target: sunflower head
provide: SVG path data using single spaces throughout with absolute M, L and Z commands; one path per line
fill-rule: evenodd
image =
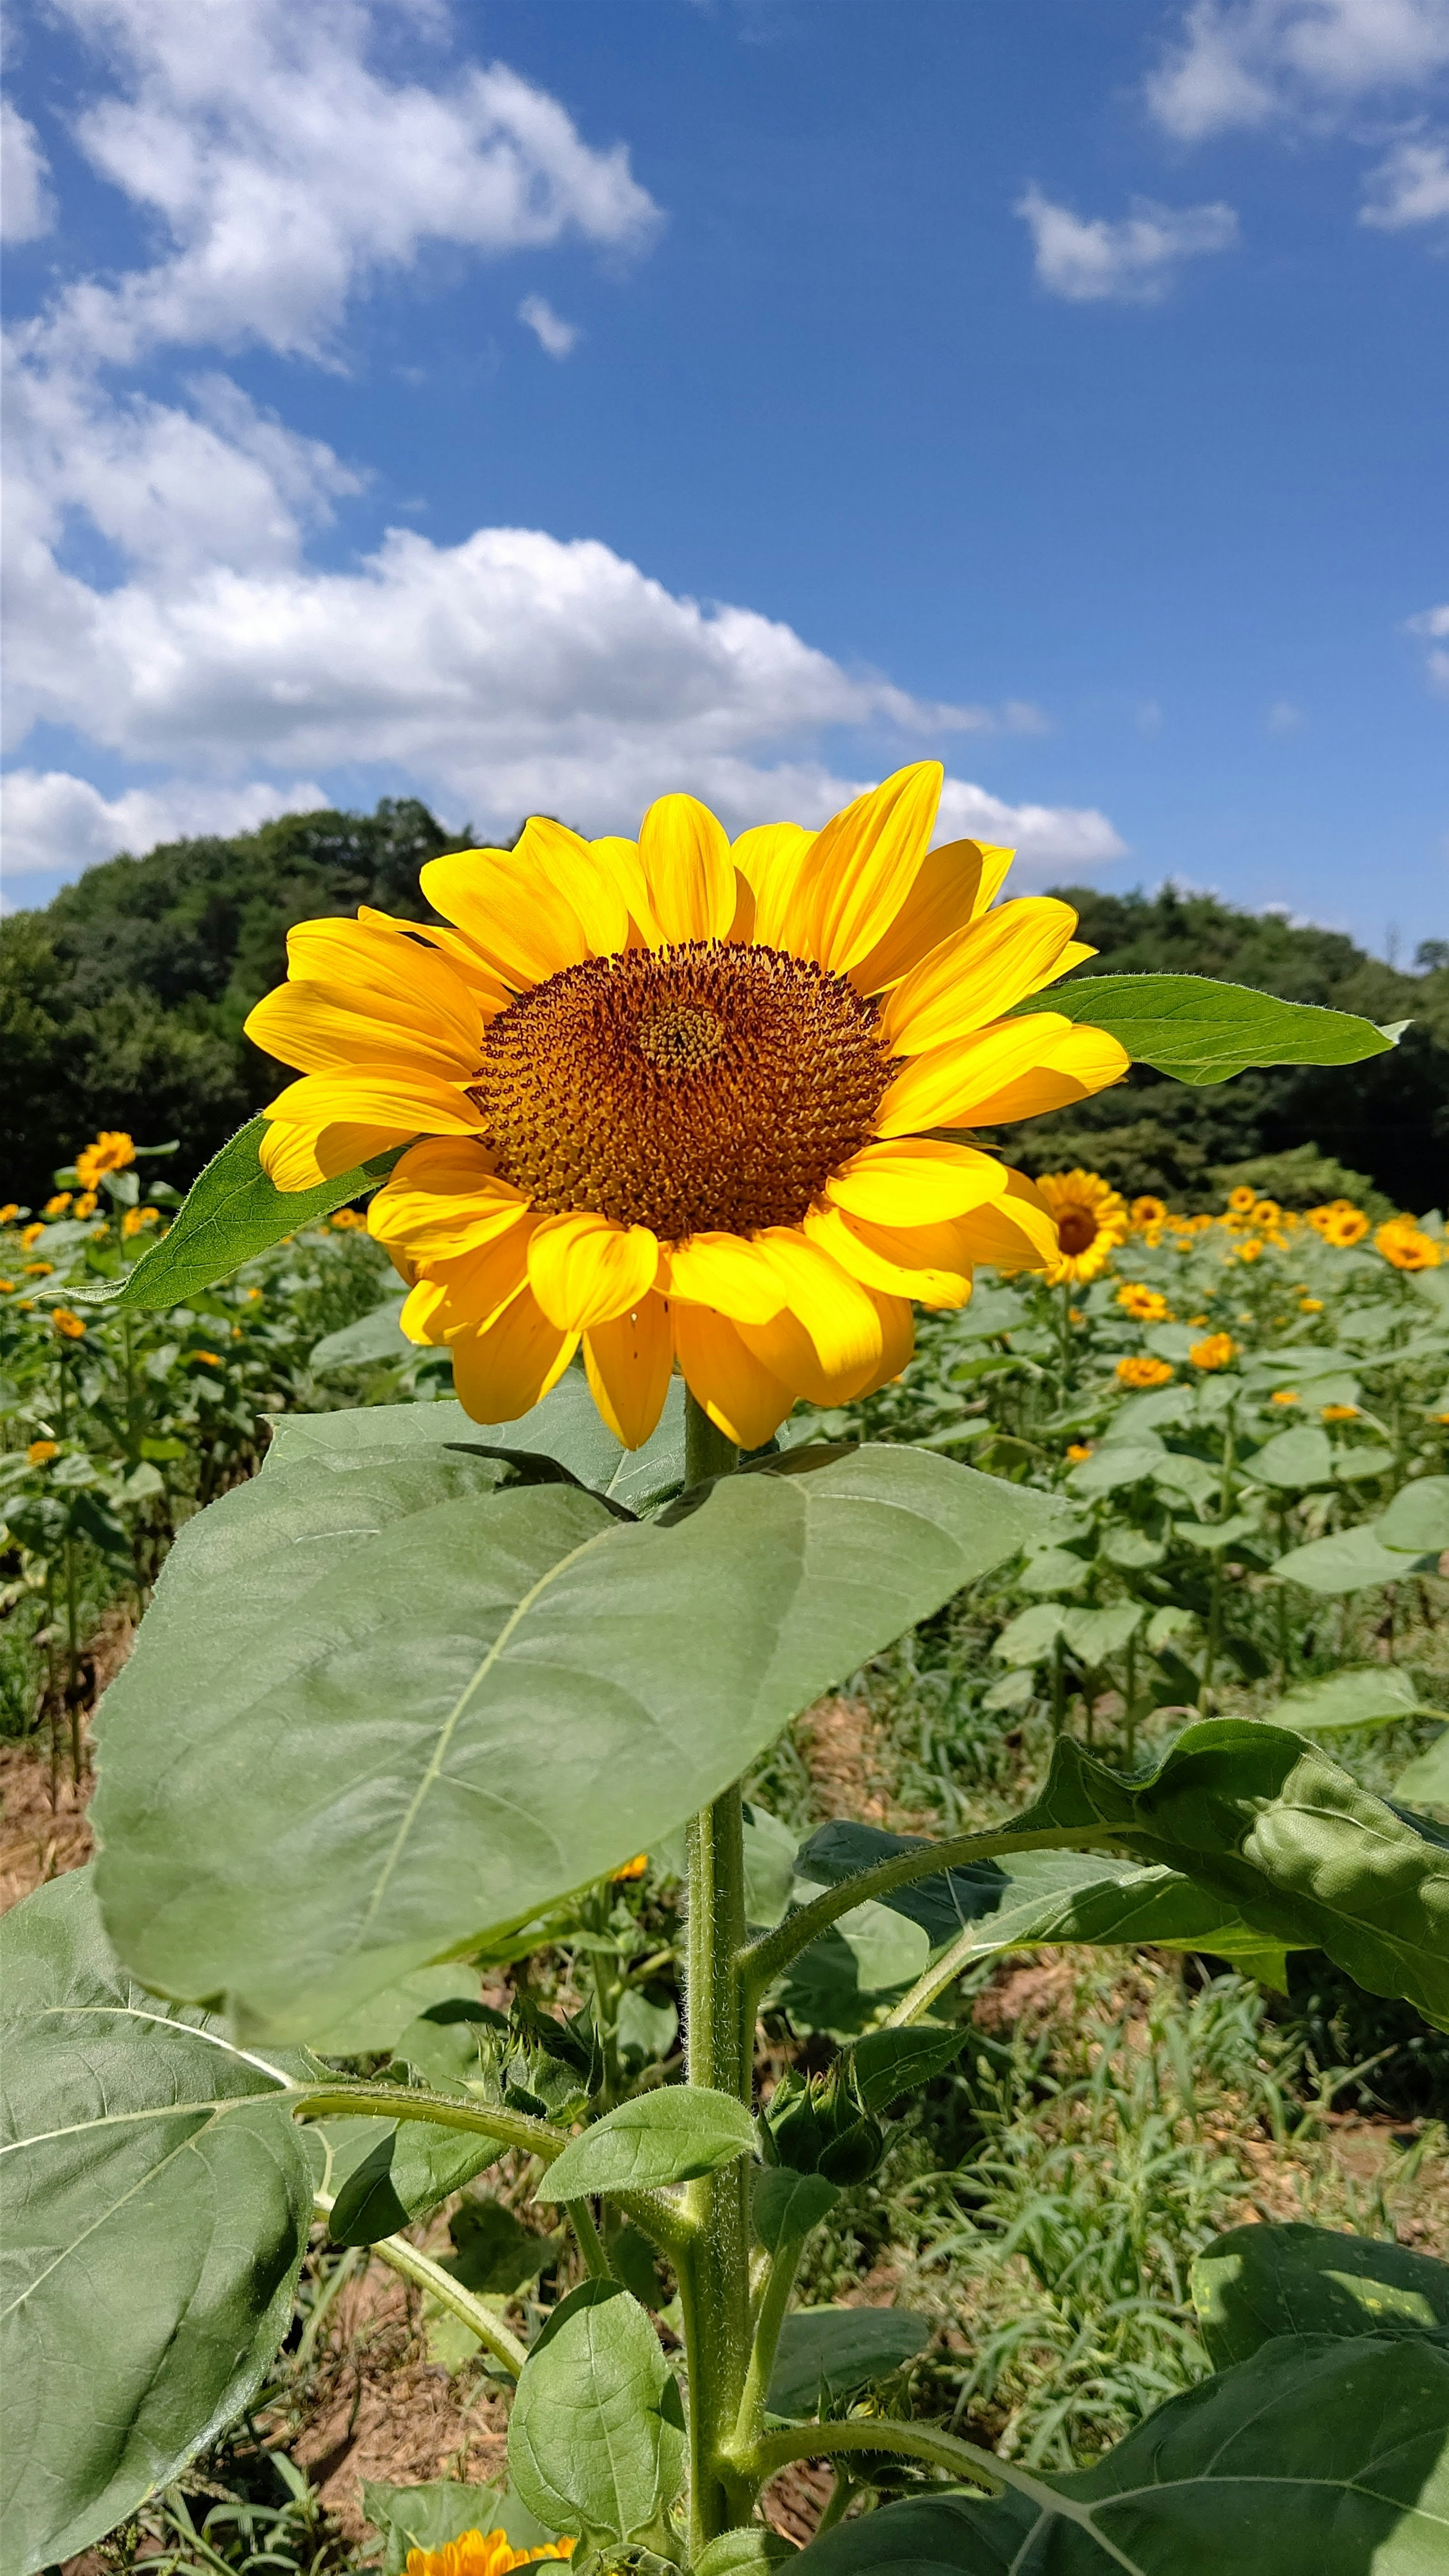
M 453 1351 L 456 1392 L 476 1420 L 506 1421 L 535 1405 L 580 1350 L 601 1413 L 627 1446 L 650 1436 L 675 1367 L 726 1437 L 751 1448 L 766 1441 L 798 1397 L 838 1405 L 896 1376 L 912 1352 L 911 1301 L 951 1308 L 969 1297 L 974 1264 L 1045 1269 L 1060 1250 L 1047 1195 L 976 1144 L 973 1133 L 1085 1097 L 1127 1070 L 1118 1041 L 1049 1011 L 1009 1015 L 1085 955 L 1070 908 L 1046 896 L 995 904 L 1011 853 L 968 842 L 929 846 L 942 773 L 923 763 L 888 780 L 819 829 L 764 825 L 731 842 L 717 819 L 689 796 L 665 796 L 646 813 L 637 840 L 583 838 L 535 817 L 514 848 L 458 852 L 428 863 L 421 886 L 439 921 L 421 929 L 377 913 L 300 925 L 289 937 L 289 982 L 251 1013 L 248 1034 L 303 1075 L 272 1102 L 262 1160 L 278 1189 L 300 1192 L 392 1147 L 407 1146 L 367 1220 L 410 1288 L 403 1329 Z
M 1338 1248 L 1350 1248 L 1362 1241 L 1369 1231 L 1369 1218 L 1349 1202 L 1340 1202 L 1329 1208 L 1321 1229 L 1324 1240 Z
M 538 2562 L 568 2560 L 577 2546 L 575 2539 L 567 2538 L 539 2547 L 514 2550 L 501 2527 L 484 2533 L 474 2528 L 436 2551 L 408 2550 L 406 2561 L 407 2576 L 512 2576 L 510 2572 Z
M 1193 1366 L 1202 1371 L 1211 1372 L 1230 1366 L 1237 1355 L 1238 1345 L 1226 1331 L 1208 1335 L 1190 1348 L 1189 1358 Z
M 1374 1235 L 1375 1246 L 1385 1260 L 1397 1269 L 1412 1272 L 1438 1267 L 1443 1256 L 1438 1242 L 1423 1230 L 1411 1216 L 1401 1215 L 1379 1226 Z
M 1167 1220 L 1168 1213 L 1165 1202 L 1150 1194 L 1142 1194 L 1132 1200 L 1130 1207 L 1130 1218 L 1134 1227 L 1141 1228 L 1160 1226 Z
M 1128 1212 L 1122 1197 L 1098 1174 L 1080 1168 L 1042 1177 L 1038 1186 L 1058 1226 L 1058 1253 L 1045 1272 L 1049 1284 L 1090 1281 L 1104 1269 L 1111 1254 L 1126 1238 L 1129 1228 Z
M 1148 1354 L 1130 1354 L 1118 1360 L 1115 1373 L 1120 1383 L 1126 1387 L 1139 1390 L 1159 1387 L 1168 1383 L 1173 1377 L 1173 1368 L 1166 1361 Z
M 92 1192 L 104 1174 L 126 1168 L 136 1160 L 136 1151 L 132 1138 L 123 1131 L 101 1131 L 93 1143 L 77 1154 L 75 1165 L 77 1176 L 83 1190 Z
M 1229 1191 L 1226 1204 L 1229 1215 L 1240 1217 L 1251 1216 L 1257 1200 L 1257 1193 L 1249 1186 L 1239 1185 Z
M 1117 1291 L 1116 1302 L 1133 1320 L 1150 1324 L 1162 1323 L 1171 1319 L 1166 1296 L 1146 1284 L 1129 1282 L 1122 1285 Z

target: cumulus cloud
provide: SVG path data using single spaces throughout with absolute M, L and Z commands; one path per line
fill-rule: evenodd
M 559 361 L 568 356 L 580 338 L 578 327 L 561 318 L 543 296 L 532 294 L 523 299 L 518 309 L 518 317 L 536 336 L 545 352 Z
M 47 163 L 36 130 L 7 99 L 0 102 L 0 241 L 16 244 L 34 239 L 48 231 L 53 218 L 53 206 L 46 183 Z
M 224 9 L 198 9 L 192 0 L 55 0 L 56 12 L 103 55 L 117 88 L 76 119 L 75 140 L 97 170 L 162 224 L 169 255 L 115 283 L 77 282 L 45 323 L 43 339 L 51 355 L 124 365 L 163 342 L 234 347 L 249 341 L 314 357 L 326 350 L 352 296 L 382 270 L 409 267 L 430 242 L 491 256 L 575 237 L 620 252 L 643 246 L 660 223 L 659 209 L 632 174 L 626 147 L 587 144 L 562 105 L 502 64 L 470 65 L 436 87 L 391 79 L 368 59 L 378 22 L 365 0 L 230 0 Z
M 6 774 L 3 784 L 6 877 L 10 880 L 29 875 L 70 875 L 125 850 L 141 852 L 162 841 L 202 833 L 229 834 L 247 830 L 280 813 L 316 810 L 332 802 L 315 782 L 293 781 L 284 786 L 258 780 L 237 788 L 175 782 L 156 788 L 132 788 L 109 800 L 88 782 L 66 772 L 19 769 Z
M 1449 696 L 1449 602 L 1420 613 L 1407 621 L 1407 632 L 1430 640 L 1430 648 L 1427 657 L 1427 670 L 1430 684 L 1438 693 Z
M 1235 211 L 1223 202 L 1175 209 L 1142 199 L 1134 200 L 1131 216 L 1117 221 L 1082 218 L 1069 208 L 1051 200 L 1033 184 L 1014 209 L 1029 224 L 1034 242 L 1037 280 L 1050 292 L 1072 301 L 1156 302 L 1162 299 L 1184 259 L 1233 247 L 1239 238 Z
M 1161 125 L 1182 140 L 1193 141 L 1233 128 L 1261 126 L 1277 118 L 1301 117 L 1332 124 L 1357 105 L 1424 82 L 1449 65 L 1449 0 L 1193 0 L 1177 36 L 1146 83 L 1149 106 Z
M 1449 142 L 1405 140 L 1393 147 L 1369 179 L 1369 194 L 1360 212 L 1360 222 L 1370 227 L 1395 231 L 1423 225 L 1449 222 Z

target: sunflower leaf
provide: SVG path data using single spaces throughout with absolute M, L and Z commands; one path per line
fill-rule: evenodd
M 296 1193 L 280 1193 L 260 1165 L 259 1146 L 269 1122 L 259 1115 L 236 1133 L 198 1176 L 167 1233 L 149 1247 L 122 1282 L 64 1292 L 71 1302 L 104 1303 L 117 1308 L 160 1310 L 179 1304 L 286 1237 L 378 1187 L 407 1148 L 400 1145 L 312 1189 Z
M 330 1456 L 286 1455 L 186 1524 L 171 1554 L 131 1659 L 107 1697 L 97 1801 L 102 1899 L 123 1953 L 157 1989 L 204 1997 L 228 1992 L 254 2028 L 305 2036 L 418 1967 L 522 1922 L 652 1843 L 729 1785 L 807 1703 L 972 1579 L 1048 1531 L 1059 1509 L 1051 1499 L 901 1445 L 806 1453 L 716 1485 L 678 1520 L 618 1522 L 600 1497 L 567 1484 L 497 1488 L 497 1463 L 449 1445 L 377 1452 L 360 1431 L 348 1474 Z
M 1253 1066 L 1353 1063 L 1389 1050 L 1397 1041 L 1398 1027 L 1387 1030 L 1358 1015 L 1283 1000 L 1244 986 L 1193 975 L 1150 974 L 1146 975 L 1092 975 L 1041 991 L 1017 1006 L 1017 1014 L 1044 1009 L 1105 1030 L 1118 1039 L 1133 1059 L 1195 1087 L 1218 1084 Z

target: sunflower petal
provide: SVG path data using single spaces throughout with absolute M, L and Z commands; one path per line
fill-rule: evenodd
M 526 1220 L 463 1254 L 418 1264 L 422 1274 L 415 1292 L 417 1313 L 428 1312 L 431 1317 L 430 1341 L 452 1345 L 459 1335 L 486 1327 L 512 1301 L 527 1282 L 529 1243 L 534 1223 Z M 442 1302 L 435 1307 L 427 1304 L 420 1293 L 425 1286 L 439 1290 Z
M 656 915 L 667 943 L 725 938 L 736 911 L 735 871 L 726 835 L 714 815 L 695 798 L 676 793 L 656 800 L 647 811 L 640 826 L 639 850 Z
M 971 1296 L 971 1256 L 966 1244 L 967 1218 L 911 1229 L 885 1227 L 846 1215 L 840 1208 L 812 1209 L 803 1221 L 806 1234 L 867 1288 L 898 1298 L 914 1299 L 933 1308 L 960 1308 Z
M 371 1124 L 325 1121 L 308 1123 L 275 1122 L 265 1130 L 259 1146 L 259 1161 L 276 1189 L 289 1195 L 314 1188 L 324 1181 L 334 1179 L 415 1136 L 417 1127 L 381 1128 Z
M 477 1003 L 447 957 L 421 940 L 392 929 L 381 929 L 360 920 L 322 919 L 294 925 L 287 938 L 289 976 L 294 983 L 320 985 L 345 1007 L 374 1011 L 379 1018 L 405 1028 L 434 1026 L 461 1051 L 476 1056 L 480 1017 Z
M 876 1308 L 882 1328 L 882 1351 L 873 1373 L 854 1390 L 854 1397 L 863 1397 L 873 1393 L 899 1376 L 911 1360 L 914 1350 L 914 1321 L 909 1297 L 869 1292 Z
M 420 872 L 421 889 L 428 902 L 471 941 L 484 961 L 514 990 L 530 989 L 564 967 L 584 962 L 593 952 L 582 922 L 535 845 L 528 842 L 527 829 L 514 851 L 483 849 L 448 854 L 427 863 Z
M 279 1062 L 309 1073 L 340 1073 L 361 1062 L 389 1066 L 403 1073 L 414 1066 L 443 1080 L 467 1081 L 477 1074 L 481 1056 L 482 1015 L 475 1011 L 472 1037 L 461 1044 L 446 1023 L 433 1022 L 425 1006 L 415 1006 L 411 1024 L 396 1007 L 385 1012 L 357 1006 L 355 997 L 310 980 L 284 983 L 263 997 L 248 1015 L 243 1027 L 252 1043 Z
M 776 1377 L 745 1344 L 739 1327 L 724 1316 L 704 1306 L 678 1305 L 672 1308 L 676 1353 L 689 1390 L 723 1434 L 743 1450 L 762 1447 L 794 1407 L 795 1391 Z
M 940 763 L 922 762 L 902 769 L 825 824 L 805 858 L 782 929 L 780 945 L 817 960 L 829 972 L 844 973 L 871 952 L 901 909 L 927 848 L 944 778 Z
M 1063 1033 L 1043 1048 L 1035 1066 L 1005 1081 L 986 1097 L 976 1100 L 961 1122 L 975 1126 L 989 1126 L 1023 1119 L 1076 1102 L 1124 1079 L 1131 1060 L 1115 1036 L 1085 1024 L 1063 1023 L 1056 1014 L 1040 1016 L 1054 1020 Z M 952 1118 L 939 1123 L 956 1123 Z
M 1060 980 L 1076 966 L 1085 962 L 1099 953 L 1093 945 L 1072 939 L 1066 944 L 1053 964 L 1028 990 L 1034 992 Z
M 1060 1014 L 1034 1013 L 1003 1021 L 971 1037 L 935 1048 L 911 1058 L 884 1095 L 875 1120 L 878 1137 L 889 1138 L 941 1127 L 965 1128 L 987 1123 L 979 1104 L 998 1095 L 1041 1065 L 1073 1025 Z
M 376 1240 L 405 1245 L 418 1263 L 458 1256 L 494 1240 L 527 1214 L 529 1203 L 524 1194 L 488 1171 L 481 1149 L 472 1139 L 432 1138 L 412 1148 L 400 1161 L 369 1207 L 368 1227 Z
M 770 1228 L 757 1239 L 787 1290 L 784 1310 L 764 1325 L 740 1327 L 749 1347 L 788 1383 L 798 1384 L 800 1393 L 812 1394 L 812 1387 L 776 1360 L 793 1348 L 795 1326 L 804 1334 L 814 1355 L 813 1382 L 836 1379 L 875 1364 L 880 1353 L 880 1325 L 871 1297 L 820 1246 L 795 1229 Z
M 1050 977 L 1075 928 L 1077 916 L 1071 907 L 1051 897 L 1026 897 L 1003 906 L 942 942 L 894 988 L 885 1004 L 880 1023 L 880 1041 L 887 1055 L 917 1054 L 961 1038 L 1002 1017 L 1012 1006 Z
M 851 980 L 862 994 L 868 995 L 887 989 L 924 960 L 940 942 L 981 917 L 998 892 L 1015 850 L 963 840 L 939 846 L 925 856 L 900 911 L 870 953 L 851 970 Z
M 665 1249 L 660 1283 L 672 1299 L 712 1308 L 738 1322 L 765 1322 L 786 1303 L 787 1287 L 760 1244 L 726 1232 L 704 1231 Z
M 263 1112 L 268 1118 L 319 1129 L 339 1122 L 356 1128 L 374 1125 L 391 1131 L 392 1140 L 416 1134 L 465 1134 L 479 1131 L 482 1115 L 461 1088 L 420 1069 L 409 1074 L 387 1064 L 361 1063 L 345 1074 L 308 1074 L 286 1087 Z
M 868 1145 L 824 1185 L 824 1197 L 849 1213 L 889 1226 L 904 1227 L 937 1222 L 962 1215 L 968 1208 L 1002 1195 L 1005 1186 L 1001 1167 L 993 1158 L 972 1147 L 913 1136 Z
M 644 1445 L 658 1424 L 672 1374 L 674 1347 L 670 1308 L 665 1298 L 652 1291 L 633 1309 L 584 1333 L 583 1349 L 588 1382 L 601 1415 L 622 1445 L 631 1450 Z
M 960 1221 L 961 1233 L 968 1243 L 972 1260 L 1007 1270 L 1044 1267 L 1058 1257 L 1057 1225 L 1043 1196 L 1023 1173 L 1007 1168 L 1007 1192 L 1001 1201 L 978 1209 Z
M 546 1317 L 560 1329 L 577 1332 L 609 1321 L 639 1304 L 652 1288 L 659 1268 L 660 1249 L 657 1237 L 644 1226 L 623 1227 L 604 1215 L 583 1211 L 544 1217 L 535 1228 L 529 1246 L 528 1266 L 530 1287 Z
M 630 907 L 616 867 L 609 855 L 550 817 L 531 817 L 520 842 L 530 859 L 537 859 L 565 893 L 569 904 L 578 917 L 593 954 L 605 955 L 623 950 L 628 938 Z
M 731 850 L 735 866 L 751 885 L 755 898 L 754 938 L 759 944 L 777 946 L 804 860 L 815 838 L 805 827 L 788 822 L 754 827 L 738 837 Z
M 605 836 L 589 844 L 598 863 L 611 874 L 620 891 L 638 938 L 635 943 L 655 947 L 665 944 L 637 843 L 619 836 Z
M 545 1317 L 528 1287 L 523 1287 L 484 1330 L 462 1334 L 454 1345 L 454 1390 L 472 1420 L 487 1423 L 517 1419 L 538 1404 L 563 1374 L 578 1347 L 578 1333 L 561 1331 Z
M 511 989 L 463 932 L 433 923 L 422 925 L 402 922 L 372 907 L 359 906 L 358 920 L 370 927 L 381 927 L 411 934 L 413 945 L 421 944 L 444 958 L 475 999 L 485 1020 L 493 1016 L 515 997 Z

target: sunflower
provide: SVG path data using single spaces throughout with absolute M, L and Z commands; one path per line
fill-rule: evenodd
M 136 1160 L 136 1150 L 131 1136 L 123 1131 L 101 1131 L 92 1144 L 77 1154 L 75 1164 L 77 1177 L 84 1191 L 93 1191 L 100 1178 L 106 1173 L 126 1168 Z
M 1131 1389 L 1146 1389 L 1160 1387 L 1168 1383 L 1173 1377 L 1172 1365 L 1161 1359 L 1147 1354 L 1132 1354 L 1120 1358 L 1116 1364 L 1116 1376 L 1121 1384 Z
M 1168 1213 L 1165 1202 L 1150 1194 L 1143 1194 L 1132 1200 L 1129 1213 L 1133 1226 L 1139 1228 L 1162 1225 L 1167 1219 Z
M 1401 1215 L 1380 1225 L 1374 1233 L 1375 1247 L 1392 1266 L 1405 1271 L 1420 1271 L 1439 1266 L 1442 1256 L 1439 1244 L 1419 1227 L 1411 1216 Z
M 484 2533 L 475 2528 L 435 2551 L 409 2549 L 406 2559 L 407 2576 L 510 2576 L 510 2572 L 539 2562 L 569 2560 L 577 2544 L 572 2537 L 539 2547 L 514 2549 L 501 2527 Z
M 1116 1302 L 1133 1320 L 1153 1324 L 1169 1321 L 1171 1316 L 1166 1297 L 1146 1284 L 1129 1282 L 1122 1285 L 1117 1291 Z
M 951 1308 L 969 1297 L 973 1263 L 1046 1267 L 1059 1249 L 1048 1197 L 965 1135 L 1080 1099 L 1123 1076 L 1128 1059 L 1116 1039 L 1054 1013 L 1006 1014 L 1083 957 L 1070 907 L 1045 896 L 992 905 L 1011 854 L 964 841 L 929 849 L 942 772 L 924 763 L 893 776 L 814 833 L 788 823 L 755 828 L 731 845 L 716 818 L 687 795 L 665 796 L 645 814 L 638 840 L 585 841 L 555 822 L 533 817 L 514 849 L 455 852 L 424 867 L 421 888 L 442 924 L 418 929 L 375 911 L 302 925 L 289 935 L 290 980 L 250 1014 L 248 1034 L 303 1075 L 272 1102 L 261 1159 L 278 1189 L 299 1192 L 393 1146 L 408 1146 L 368 1216 L 411 1290 L 402 1320 L 412 1339 L 451 1347 L 460 1399 L 476 1420 L 510 1420 L 539 1401 L 580 1348 L 599 1409 L 625 1446 L 639 1446 L 657 1422 L 673 1365 L 725 1436 L 749 1448 L 765 1442 L 799 1397 L 836 1405 L 896 1376 L 912 1353 L 911 1300 Z
M 1349 1248 L 1360 1242 L 1369 1231 L 1369 1218 L 1350 1203 L 1342 1203 L 1329 1208 L 1320 1230 L 1325 1241 L 1338 1248 Z
M 1231 1336 L 1223 1331 L 1209 1336 L 1189 1349 L 1189 1358 L 1193 1366 L 1204 1371 L 1213 1371 L 1229 1366 L 1237 1355 L 1238 1345 Z
M 1250 1217 L 1257 1202 L 1257 1194 L 1251 1187 L 1240 1185 L 1230 1190 L 1227 1197 L 1227 1211 L 1230 1216 L 1242 1218 Z
M 1099 1174 L 1080 1169 L 1041 1177 L 1038 1188 L 1057 1224 L 1059 1240 L 1058 1256 L 1047 1266 L 1047 1284 L 1088 1281 L 1101 1273 L 1112 1251 L 1125 1239 L 1129 1229 L 1128 1209 L 1120 1196 Z

